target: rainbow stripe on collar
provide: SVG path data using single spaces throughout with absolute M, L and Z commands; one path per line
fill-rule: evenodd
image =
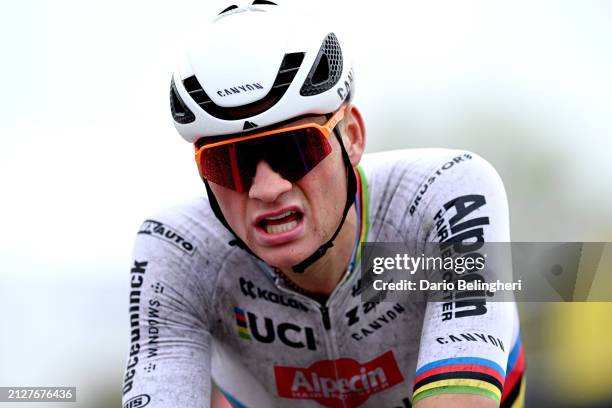
M 366 240 L 369 229 L 369 195 L 367 181 L 365 174 L 360 165 L 356 166 L 357 188 L 357 200 L 358 198 L 357 214 L 359 221 L 359 237 L 358 248 L 356 258 L 356 262 L 360 262 L 361 248 L 361 243 Z
M 361 250 L 361 243 L 365 241 L 367 237 L 369 229 L 369 197 L 367 181 L 365 174 L 360 165 L 357 165 L 355 169 L 355 173 L 357 188 L 355 201 L 355 205 L 357 218 L 357 230 L 355 246 L 348 269 L 349 275 L 353 271 L 356 264 L 360 262 Z

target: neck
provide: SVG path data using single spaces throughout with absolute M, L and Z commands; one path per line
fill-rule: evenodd
M 333 291 L 346 272 L 353 253 L 357 229 L 357 219 L 354 204 L 350 209 L 343 225 L 338 235 L 334 241 L 333 247 L 329 248 L 324 256 L 306 269 L 304 273 L 300 274 L 294 272 L 289 268 L 283 268 L 282 273 L 295 284 L 307 292 L 316 295 L 329 296 Z

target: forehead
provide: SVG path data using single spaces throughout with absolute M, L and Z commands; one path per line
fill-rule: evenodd
M 326 115 L 308 115 L 297 118 L 294 118 L 278 124 L 255 130 L 256 131 L 247 132 L 236 134 L 216 136 L 202 137 L 195 142 L 196 146 L 200 147 L 204 145 L 243 136 L 260 133 L 267 131 L 276 130 L 304 124 L 313 123 L 324 125 L 328 119 Z

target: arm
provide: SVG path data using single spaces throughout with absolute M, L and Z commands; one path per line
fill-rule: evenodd
M 459 300 L 456 296 L 440 302 L 428 303 L 424 321 L 413 398 L 414 407 L 421 408 L 444 406 L 487 407 L 500 406 L 510 348 L 518 335 L 518 322 L 514 302 L 492 302 L 484 294 L 480 297 Z M 509 225 L 507 200 L 503 184 L 494 169 L 480 157 L 470 154 L 468 158 L 438 179 L 429 193 L 427 204 L 420 207 L 421 215 L 430 225 L 427 242 L 436 242 L 441 252 L 455 257 L 477 252 L 484 242 L 509 242 Z M 443 243 L 464 242 L 464 246 Z
M 209 297 L 201 283 L 201 278 L 193 272 L 198 253 L 187 253 L 185 249 L 155 235 L 141 232 L 136 239 L 133 261 L 129 276 L 130 287 L 129 302 L 130 341 L 123 383 L 123 404 L 128 407 L 145 406 L 153 408 L 172 407 L 209 407 L 211 390 L 210 373 L 210 348 L 211 340 L 207 321 L 208 301 Z

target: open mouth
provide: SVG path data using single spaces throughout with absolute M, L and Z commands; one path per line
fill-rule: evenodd
M 289 231 L 297 227 L 300 221 L 303 217 L 303 213 L 296 211 L 291 210 L 277 216 L 263 218 L 263 219 L 259 221 L 258 226 L 262 229 L 268 234 L 278 234 Z

